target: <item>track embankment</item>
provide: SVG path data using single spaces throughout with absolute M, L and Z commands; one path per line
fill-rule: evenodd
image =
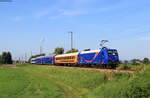
M 116 69 L 111 69 L 101 68 L 97 68 L 83 67 L 77 67 L 63 66 L 55 66 L 53 65 L 48 67 L 59 68 L 72 69 L 86 70 L 94 70 L 102 72 L 127 72 L 132 73 L 137 71 L 134 70 L 130 70 Z
M 17 68 L 17 66 L 15 65 L 0 65 L 0 68 Z

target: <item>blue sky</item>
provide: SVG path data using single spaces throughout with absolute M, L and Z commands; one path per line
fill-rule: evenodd
M 23 57 L 26 52 L 29 57 L 31 54 L 31 50 L 33 54 L 39 53 L 39 49 L 42 39 L 45 39 L 43 46 L 44 47 L 43 51 L 48 54 L 53 52 L 55 47 L 60 46 L 65 48 L 65 50 L 70 49 L 70 35 L 66 32 L 71 31 L 75 32 L 74 35 L 74 48 L 81 50 L 89 48 L 94 49 L 98 49 L 99 47 L 100 40 L 105 39 L 109 40 L 108 44 L 109 48 L 115 48 L 119 51 L 120 59 L 124 60 L 129 59 L 137 58 L 142 59 L 145 57 L 150 57 L 150 44 L 149 46 L 150 38 L 150 0 L 89 0 L 13 0 L 13 2 L 0 2 L 0 47 L 0 52 L 5 51 L 11 51 L 13 55 L 13 58 Z

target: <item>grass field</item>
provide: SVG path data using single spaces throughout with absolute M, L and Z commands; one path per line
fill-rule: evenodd
M 32 66 L 28 64 L 23 64 L 25 65 L 19 65 L 15 68 L 0 68 L 0 98 L 146 98 L 150 97 L 150 65 L 142 65 L 141 69 L 134 73 L 122 73 L 108 72 L 90 71 L 75 69 L 54 68 L 46 66 Z

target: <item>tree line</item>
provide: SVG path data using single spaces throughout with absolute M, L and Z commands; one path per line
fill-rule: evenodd
M 141 63 L 148 64 L 150 63 L 150 62 L 149 58 L 145 57 L 143 60 L 137 59 L 128 60 L 120 61 L 120 63 L 125 64 L 129 64 L 129 63 L 133 65 L 137 65 Z
M 1 56 L 0 54 L 0 64 L 12 64 L 13 63 L 12 56 L 10 52 L 3 52 Z
M 60 54 L 64 54 L 65 52 L 64 53 L 64 48 L 60 47 L 57 47 L 56 49 L 55 47 L 54 54 L 58 54 L 56 55 Z M 73 48 L 73 49 L 67 51 L 66 53 L 71 53 L 78 52 L 80 50 L 76 49 Z

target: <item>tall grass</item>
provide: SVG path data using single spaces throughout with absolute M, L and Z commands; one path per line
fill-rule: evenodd
M 121 64 L 116 68 L 118 69 L 122 69 L 126 70 L 130 69 L 133 70 L 138 71 L 142 70 L 145 66 L 150 66 L 146 64 L 141 64 L 143 63 L 135 65 L 131 64 Z
M 145 98 L 150 97 L 150 66 L 148 65 L 140 65 L 139 69 L 138 67 L 134 68 L 139 70 L 138 71 L 134 73 L 123 73 L 109 72 L 89 71 L 76 69 L 54 68 L 46 66 L 33 66 L 25 64 L 23 65 L 18 65 L 18 68 L 14 69 L 6 68 L 1 68 L 0 71 L 0 98 L 36 98 L 61 98 L 65 97 L 70 98 Z
M 150 78 L 149 80 L 150 74 L 150 66 L 148 65 L 139 65 L 142 66 L 142 69 L 137 71 L 137 72 L 131 74 L 127 73 L 122 74 L 118 73 L 113 74 L 113 79 L 105 84 L 105 85 L 100 86 L 94 91 L 96 96 L 97 95 L 99 96 L 97 97 L 103 98 L 146 98 L 150 97 Z M 139 70 L 139 67 L 138 68 Z
M 30 74 L 18 69 L 19 68 L 14 69 L 8 68 L 0 68 L 0 98 L 37 98 L 48 97 L 52 97 L 59 96 L 57 97 L 63 96 L 62 89 L 60 88 L 55 84 L 49 82 L 49 81 L 39 78 L 35 77 Z

